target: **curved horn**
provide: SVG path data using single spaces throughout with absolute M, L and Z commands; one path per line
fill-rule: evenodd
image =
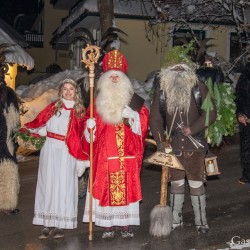
M 72 39 L 72 41 L 78 39 L 76 38 L 80 38 L 86 42 L 86 43 L 95 44 L 95 41 L 91 32 L 86 28 L 77 28 L 71 32 L 68 37 L 71 39 Z M 73 39 L 72 38 L 73 36 Z
M 112 34 L 117 33 L 121 33 L 127 36 L 128 36 L 125 32 L 120 29 L 113 27 L 111 27 L 107 29 L 103 35 L 101 39 L 101 41 L 105 39 Z
M 109 36 L 108 36 L 103 40 L 101 40 L 100 45 L 101 48 L 104 48 L 106 45 L 119 38 L 118 34 L 114 33 L 110 33 Z

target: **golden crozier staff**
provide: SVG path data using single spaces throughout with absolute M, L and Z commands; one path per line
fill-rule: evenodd
M 87 45 L 87 47 L 86 48 L 82 50 L 82 62 L 84 62 L 86 68 L 89 68 L 89 80 L 90 86 L 89 84 L 90 94 L 90 117 L 92 120 L 93 116 L 93 98 L 94 82 L 95 72 L 94 74 L 95 65 L 97 62 L 100 56 L 100 48 L 94 45 Z M 89 200 L 89 240 L 92 240 L 92 227 L 93 229 L 92 222 L 92 194 L 93 176 L 92 172 L 93 168 L 93 128 L 90 128 L 90 156 L 89 154 L 90 159 L 90 163 L 89 184 L 89 195 L 90 193 Z

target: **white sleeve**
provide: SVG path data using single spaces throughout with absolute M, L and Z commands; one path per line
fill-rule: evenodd
M 42 127 L 38 129 L 38 134 L 41 136 L 46 136 L 47 134 L 46 126 Z
M 136 135 L 141 135 L 141 128 L 140 117 L 138 112 L 134 111 L 134 119 L 129 119 L 129 123 L 131 127 L 133 133 L 138 134 Z
M 41 127 L 34 129 L 29 128 L 28 130 L 32 133 L 35 133 L 40 135 L 41 136 L 46 136 L 47 134 L 46 126 L 42 126 L 44 127 Z
M 82 161 L 78 160 L 76 162 L 76 169 L 78 177 L 81 177 L 84 173 L 86 169 L 86 168 L 90 167 L 90 163 L 89 160 Z

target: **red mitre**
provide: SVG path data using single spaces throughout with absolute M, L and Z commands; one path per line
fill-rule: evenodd
M 102 63 L 103 71 L 105 72 L 109 70 L 119 70 L 124 72 L 125 74 L 127 71 L 128 67 L 128 63 L 126 59 L 122 53 L 117 50 L 113 50 L 109 52 L 104 56 Z

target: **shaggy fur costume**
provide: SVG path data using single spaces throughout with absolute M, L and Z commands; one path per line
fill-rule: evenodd
M 19 183 L 18 167 L 16 163 L 13 161 L 5 159 L 1 161 L 0 166 L 0 209 L 8 210 L 17 208 L 16 207 L 18 202 L 18 195 L 20 186 Z
M 12 134 L 13 131 L 20 123 L 17 98 L 15 93 L 12 89 L 8 87 L 2 82 L 0 85 L 0 146 L 1 144 L 0 151 L 0 210 L 2 209 L 7 210 L 16 208 L 18 200 L 18 196 L 20 184 L 19 183 L 18 167 L 16 162 L 15 149 Z

